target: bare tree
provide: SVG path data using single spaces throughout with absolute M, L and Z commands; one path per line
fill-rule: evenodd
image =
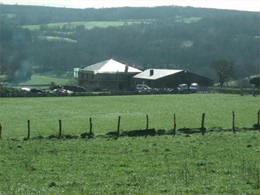
M 258 76 L 254 76 L 254 77 L 250 79 L 250 84 L 254 84 L 256 88 L 259 88 L 260 86 L 260 75 Z
M 233 62 L 232 62 L 225 60 L 219 60 L 212 62 L 211 66 L 216 72 L 218 76 L 219 82 L 221 87 L 223 86 L 225 82 L 226 82 L 230 79 L 235 77 L 235 70 Z

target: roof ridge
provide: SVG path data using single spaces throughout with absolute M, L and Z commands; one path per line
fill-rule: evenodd
M 83 68 L 83 70 L 87 71 L 102 72 L 115 72 L 114 68 L 115 69 L 118 69 L 117 72 L 124 72 L 126 67 L 128 67 L 128 70 L 131 70 L 131 72 L 137 72 L 135 73 L 141 72 L 140 70 L 132 66 L 127 65 L 129 64 L 124 64 L 111 58 L 111 59 L 106 60 Z

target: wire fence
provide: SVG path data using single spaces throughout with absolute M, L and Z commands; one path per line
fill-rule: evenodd
M 205 127 L 206 113 L 202 113 L 201 120 L 201 126 L 196 128 L 185 128 L 187 127 L 177 129 L 177 118 L 175 113 L 173 119 L 172 129 L 168 130 L 151 128 L 150 125 L 149 115 L 146 113 L 146 121 L 143 129 L 133 130 L 120 131 L 121 127 L 121 116 L 118 116 L 117 127 L 118 128 L 103 135 L 95 135 L 93 128 L 93 122 L 91 116 L 89 119 L 89 127 L 88 131 L 84 132 L 79 135 L 67 134 L 63 134 L 63 128 L 61 119 L 58 120 L 58 125 L 57 132 L 53 134 L 46 137 L 41 136 L 33 137 L 31 135 L 32 128 L 31 127 L 31 122 L 28 118 L 27 123 L 27 132 L 25 131 L 24 135 L 24 140 L 49 138 L 47 139 L 74 139 L 78 138 L 89 139 L 97 137 L 111 138 L 128 137 L 150 136 L 163 135 L 171 135 L 175 136 L 177 134 L 186 134 L 201 133 L 201 135 L 205 135 L 205 133 L 220 130 L 228 131 L 232 131 L 234 133 L 238 132 L 242 130 L 251 130 L 260 131 L 260 110 L 258 110 L 257 115 L 257 122 L 250 127 L 246 128 L 240 128 L 236 126 L 236 115 L 234 111 L 232 111 L 232 119 L 231 124 L 232 124 L 231 128 L 217 128 L 219 129 L 214 128 L 208 129 Z M 3 139 L 3 135 L 4 127 L 0 124 L 0 139 Z

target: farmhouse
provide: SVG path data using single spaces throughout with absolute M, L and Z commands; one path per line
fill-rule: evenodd
M 163 69 L 148 69 L 138 74 L 133 77 L 134 81 L 135 84 L 142 83 L 143 83 L 153 88 L 176 88 L 181 84 L 187 84 L 189 87 L 192 83 L 196 83 L 201 86 L 210 86 L 214 84 L 214 81 L 206 77 L 201 76 L 197 74 L 184 70 Z
M 91 65 L 79 70 L 78 77 L 78 84 L 85 87 L 90 90 L 101 90 L 99 89 L 106 90 L 104 89 L 111 90 L 129 90 L 131 87 L 131 80 L 133 76 L 141 72 L 141 70 L 135 68 L 125 64 L 123 64 L 119 62 L 112 59 L 111 59 L 104 61 Z

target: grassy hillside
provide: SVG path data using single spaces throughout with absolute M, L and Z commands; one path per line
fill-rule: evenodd
M 77 41 L 69 37 L 71 37 L 71 36 L 77 28 L 83 28 L 89 30 L 93 29 L 94 28 L 99 28 L 118 27 L 128 25 L 138 24 L 142 22 L 146 23 L 149 21 L 141 20 L 135 20 L 129 21 L 131 20 L 127 20 L 123 21 L 86 21 L 68 22 L 50 23 L 42 25 L 41 24 L 35 25 L 23 25 L 22 28 L 32 31 L 36 32 L 37 36 L 40 40 L 55 41 L 71 43 L 77 43 Z M 46 33 L 48 31 L 47 35 L 41 35 Z M 51 30 L 51 35 L 50 33 Z
M 234 78 L 243 78 L 257 73 L 259 65 L 259 18 L 257 13 L 224 10 L 172 7 L 138 8 L 84 9 L 72 9 L 20 6 L 9 6 L 1 5 L 1 11 L 1 41 L 1 50 L 4 54 L 0 75 L 7 75 L 7 79 L 14 82 L 28 78 L 28 75 L 16 75 L 17 72 L 25 67 L 29 68 L 37 66 L 41 67 L 41 71 L 63 71 L 92 64 L 112 58 L 125 63 L 136 66 L 140 69 L 156 68 L 185 69 L 210 78 L 217 80 L 218 76 L 211 66 L 213 61 L 225 60 L 234 64 Z M 12 60 L 12 68 L 8 67 Z

